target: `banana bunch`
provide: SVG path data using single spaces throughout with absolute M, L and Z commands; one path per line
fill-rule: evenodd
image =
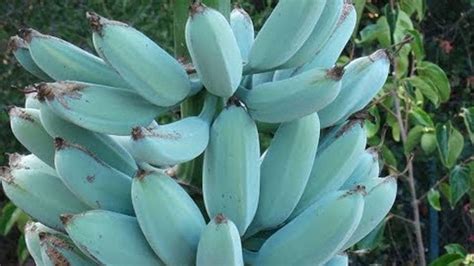
M 280 0 L 260 31 L 255 34 L 251 17 L 239 6 L 229 14 L 222 14 L 196 0 L 190 7 L 184 35 L 192 66 L 184 65 L 140 31 L 127 24 L 102 17 L 92 12 L 87 13 L 96 55 L 57 37 L 40 33 L 33 29 L 24 29 L 10 40 L 9 47 L 18 62 L 40 81 L 27 87 L 24 107 L 9 107 L 10 123 L 14 135 L 31 154 L 9 154 L 9 165 L 0 168 L 3 189 L 8 198 L 32 218 L 25 228 L 27 248 L 38 265 L 348 265 L 349 259 L 344 252 L 370 233 L 382 222 L 394 203 L 398 184 L 394 177 L 380 177 L 380 168 L 376 148 L 366 148 L 367 138 L 363 121 L 351 115 L 363 109 L 383 87 L 389 71 L 389 56 L 384 50 L 353 60 L 344 67 L 334 65 L 355 28 L 357 13 L 348 0 Z M 193 105 L 194 114 L 165 124 L 158 123 L 155 119 L 178 110 L 182 103 L 194 95 L 203 101 Z M 179 169 L 189 162 L 194 166 L 187 170 L 202 169 L 193 179 L 183 178 Z

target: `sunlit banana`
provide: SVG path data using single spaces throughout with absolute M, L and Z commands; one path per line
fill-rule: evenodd
M 323 69 L 315 69 L 288 79 L 274 82 L 265 83 L 253 88 L 245 96 L 242 100 L 245 102 L 251 116 L 256 120 L 261 122 L 276 123 L 290 121 L 313 113 L 325 107 L 335 99 L 339 92 L 341 84 L 340 80 L 343 75 L 343 70 L 337 67 L 329 70 Z
M 352 234 L 357 227 L 362 216 L 364 206 L 363 191 L 357 190 L 349 191 L 345 190 L 332 192 L 324 197 L 319 201 L 315 203 L 289 223 L 272 235 L 263 245 L 258 253 L 255 265 L 318 265 L 323 264 L 336 254 L 342 246 Z
M 41 250 L 39 234 L 47 232 L 49 233 L 60 234 L 59 232 L 47 227 L 40 223 L 36 222 L 28 221 L 24 228 L 25 242 L 28 250 L 35 262 L 39 266 L 44 266 L 41 254 Z
M 58 38 L 48 35 L 43 34 L 33 29 L 24 29 L 20 31 L 20 36 L 27 42 L 31 56 L 38 67 L 54 80 L 72 80 L 100 84 L 117 87 L 126 88 L 130 87 L 121 77 L 100 58 L 70 43 Z
M 38 171 L 52 176 L 57 176 L 56 170 L 45 163 L 33 154 L 26 155 L 22 155 L 17 153 L 12 153 L 14 154 L 8 154 L 9 160 L 9 164 L 10 168 L 21 169 L 25 169 Z
M 194 265 L 196 258 L 196 252 L 201 232 L 205 227 L 205 221 L 199 209 L 188 194 L 175 180 L 163 173 L 157 172 L 148 172 L 142 171 L 133 179 L 132 190 L 132 200 L 138 222 L 142 231 L 151 247 L 160 258 L 168 265 Z
M 260 167 L 260 175 L 261 179 L 260 194 L 257 212 L 248 230 L 247 236 L 262 229 L 271 229 L 283 223 L 289 217 L 299 200 L 304 190 L 312 168 L 319 140 L 319 122 L 318 115 L 316 113 L 294 121 L 281 124 L 274 136 Z
M 218 96 L 227 98 L 233 95 L 240 83 L 242 75 L 242 58 L 237 41 L 229 24 L 224 16 L 216 10 L 207 7 L 198 1 L 191 6 L 190 15 L 186 24 L 185 36 L 188 49 L 195 68 L 202 82 L 208 91 Z
M 39 99 L 44 100 L 53 111 L 65 119 L 77 125 L 92 131 L 109 134 L 122 135 L 129 135 L 133 128 L 139 126 L 147 126 L 152 122 L 155 116 L 167 110 L 166 108 L 155 106 L 147 102 L 136 94 L 132 92 L 106 86 L 84 83 L 65 81 L 66 82 L 44 83 L 37 85 Z
M 28 44 L 22 39 L 18 36 L 12 36 L 9 41 L 8 45 L 9 49 L 13 53 L 15 57 L 22 67 L 35 76 L 43 80 L 48 81 L 52 79 L 42 70 L 38 66 L 33 60 L 29 51 Z
M 103 209 L 126 214 L 133 215 L 134 213 L 130 196 L 131 182 L 131 178 L 107 164 L 88 150 L 81 146 L 76 144 L 66 142 L 64 139 L 56 138 L 55 143 L 56 150 L 55 157 L 55 164 L 56 170 L 67 187 L 83 202 L 95 209 Z
M 7 197 L 18 207 L 35 219 L 47 226 L 57 230 L 63 230 L 62 222 L 59 219 L 59 215 L 66 212 L 71 213 L 79 213 L 90 209 L 88 206 L 78 200 L 68 189 L 59 178 L 36 170 L 20 168 L 19 169 L 2 167 L 0 170 L 0 175 L 2 178 L 3 189 Z
M 341 16 L 344 6 L 345 0 L 327 0 L 322 11 L 322 13 L 308 38 L 304 43 L 302 47 L 285 63 L 280 67 L 285 68 L 298 67 L 309 61 L 325 44 L 328 40 L 336 27 L 339 20 Z
M 209 129 L 216 109 L 217 97 L 208 94 L 205 101 L 204 107 L 199 116 L 190 116 L 169 124 L 159 126 L 153 129 L 149 129 L 144 127 L 140 127 L 133 129 L 132 136 L 128 140 L 126 146 L 130 147 L 130 151 L 136 160 L 142 162 L 147 162 L 156 165 L 162 166 L 179 164 L 193 159 L 203 153 L 209 142 Z
M 239 231 L 240 235 L 243 235 L 255 214 L 258 203 L 260 178 L 259 163 L 260 151 L 257 127 L 246 111 L 237 100 L 226 106 L 215 120 L 211 128 L 210 141 L 204 155 L 203 172 L 203 195 L 206 208 L 209 217 L 214 217 L 221 213 L 234 222 Z
M 93 40 L 94 46 L 106 62 L 107 62 L 119 73 L 121 77 L 137 91 L 142 96 L 147 100 L 159 106 L 171 106 L 176 104 L 185 98 L 189 93 L 191 89 L 191 84 L 184 69 L 181 64 L 154 42 L 141 32 L 126 24 L 116 21 L 109 20 L 99 16 L 94 13 L 87 13 L 88 18 L 93 31 Z
M 244 9 L 237 6 L 232 11 L 230 15 L 230 24 L 238 45 L 241 54 L 242 60 L 245 64 L 248 60 L 248 56 L 254 41 L 254 35 L 255 35 L 253 23 L 248 13 Z
M 350 121 L 342 128 L 338 132 L 334 141 L 322 150 L 318 149 L 307 185 L 301 198 L 293 212 L 290 219 L 296 216 L 322 197 L 329 192 L 339 189 L 349 177 L 357 165 L 357 160 L 363 152 L 366 144 L 366 133 L 359 121 L 354 122 Z
M 329 260 L 329 261 L 324 264 L 324 266 L 348 266 L 349 264 L 349 260 L 347 255 L 345 254 L 341 254 L 343 255 L 336 255 Z
M 366 149 L 359 157 L 357 165 L 351 175 L 344 184 L 341 188 L 344 189 L 348 189 L 352 188 L 361 182 L 379 176 L 380 170 L 377 151 L 373 148 Z
M 45 129 L 51 136 L 60 137 L 70 142 L 83 146 L 107 164 L 128 175 L 133 176 L 137 170 L 136 164 L 133 158 L 125 149 L 109 136 L 91 131 L 76 125 L 62 118 L 53 112 L 49 106 L 44 101 L 40 105 L 41 115 L 41 121 Z
M 40 107 L 40 103 L 36 96 L 38 94 L 35 92 L 31 93 L 29 93 L 25 94 L 25 108 L 34 109 L 39 109 Z
M 71 265 L 82 265 L 80 266 L 99 265 L 93 261 L 81 252 L 72 242 L 68 237 L 62 234 L 57 234 L 46 232 L 40 232 L 39 236 L 41 248 L 41 252 L 42 262 L 44 266 Z
M 301 48 L 312 32 L 323 10 L 326 0 L 301 0 L 296 4 L 290 0 L 278 1 L 278 3 L 256 37 L 252 47 L 248 58 L 248 62 L 245 66 L 244 73 L 256 73 L 271 70 L 285 63 Z
M 12 107 L 9 111 L 11 129 L 14 135 L 22 145 L 41 160 L 50 166 L 54 167 L 54 146 L 52 137 L 46 132 L 41 123 L 40 118 L 40 111 L 36 109 L 32 109 L 16 107 Z
M 371 55 L 354 60 L 345 67 L 345 72 L 342 81 L 341 91 L 333 102 L 318 112 L 321 120 L 321 127 L 324 128 L 331 126 L 349 116 L 353 113 L 362 109 L 377 93 L 382 87 L 388 77 L 390 65 L 386 52 L 383 50 L 379 50 Z
M 224 265 L 235 266 L 244 265 L 242 254 L 242 250 L 239 233 L 234 223 L 222 215 L 217 215 L 210 222 L 201 234 L 197 251 L 196 266 L 207 266 Z
M 94 258 L 102 264 L 109 265 L 164 265 L 164 263 L 156 256 L 144 237 L 137 222 L 137 218 L 121 214 L 103 210 L 93 210 L 87 212 L 75 215 L 66 214 L 62 215 L 61 219 L 69 236 L 76 245 L 87 255 Z
M 397 192 L 397 182 L 396 178 L 390 176 L 385 178 L 373 178 L 361 182 L 360 185 L 366 187 L 367 194 L 364 198 L 364 211 L 362 215 L 362 218 L 357 228 L 341 249 L 342 250 L 346 249 L 357 243 L 371 232 L 384 218 L 389 212 L 394 203 Z

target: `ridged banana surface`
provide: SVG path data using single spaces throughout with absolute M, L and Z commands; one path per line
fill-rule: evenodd
M 202 215 L 199 209 L 192 199 L 180 185 L 170 177 L 163 173 L 155 172 L 146 172 L 142 171 L 133 179 L 132 192 L 132 199 L 136 214 L 137 220 L 144 235 L 150 245 L 155 252 L 163 261 L 166 265 L 194 265 L 196 258 L 196 252 L 200 235 L 206 224 Z
M 191 84 L 188 78 L 184 67 L 176 60 L 158 45 L 141 32 L 126 24 L 116 21 L 109 20 L 99 16 L 94 13 L 87 13 L 93 32 L 93 42 L 95 48 L 107 63 L 111 65 L 129 85 L 140 94 L 144 98 L 150 102 L 157 105 L 166 107 L 175 105 L 185 98 L 189 93 L 191 89 Z
M 244 265 L 240 238 L 238 230 L 233 222 L 222 215 L 218 215 L 213 218 L 202 232 L 197 250 L 196 266 L 213 266 L 217 265 L 240 266 Z
M 186 24 L 185 36 L 187 45 L 192 61 L 200 79 L 208 91 L 215 95 L 226 98 L 232 96 L 239 86 L 242 76 L 242 58 L 238 44 L 231 27 L 224 16 L 216 10 L 209 8 L 198 1 L 197 3 L 191 5 L 190 15 Z
M 255 34 L 254 30 L 254 26 L 250 16 L 244 9 L 239 7 L 235 7 L 232 11 L 230 15 L 230 24 L 238 45 L 242 58 L 242 62 L 246 63 L 248 61 L 248 57 L 251 48 L 254 41 Z
M 98 265 L 98 263 L 94 262 L 80 251 L 72 242 L 67 236 L 61 234 L 57 234 L 45 232 L 39 234 L 42 262 L 44 266 L 70 265 L 73 266 L 77 265 L 83 266 L 87 266 Z
M 26 155 L 22 155 L 17 153 L 12 153 L 14 154 L 8 154 L 9 160 L 9 165 L 11 168 L 20 169 L 28 169 L 37 171 L 53 176 L 57 176 L 56 170 L 45 163 L 33 154 Z
M 85 254 L 93 258 L 104 265 L 165 265 L 154 253 L 147 242 L 142 233 L 135 217 L 125 215 L 103 210 L 95 210 L 75 215 L 66 214 L 60 217 L 69 236 L 76 245 Z
M 39 234 L 42 233 L 49 233 L 60 234 L 59 232 L 47 227 L 40 223 L 36 222 L 28 221 L 24 229 L 25 242 L 27 247 L 28 251 L 35 262 L 39 266 L 44 266 L 41 254 L 41 250 Z
M 237 103 L 231 103 L 223 109 L 212 125 L 209 144 L 204 154 L 203 173 L 203 195 L 206 208 L 209 217 L 214 217 L 219 214 L 223 214 L 234 222 L 239 231 L 240 235 L 243 235 L 254 216 L 257 209 L 260 185 L 260 178 L 259 163 L 260 151 L 257 127 L 244 108 Z
M 8 46 L 12 52 L 15 57 L 22 67 L 30 73 L 44 81 L 52 80 L 44 71 L 40 69 L 31 56 L 27 43 L 22 39 L 18 36 L 12 36 L 9 41 Z
M 348 189 L 352 188 L 361 182 L 379 176 L 380 170 L 379 162 L 378 157 L 378 152 L 373 148 L 368 148 L 361 155 L 359 159 L 356 167 L 351 175 L 344 184 L 341 188 L 344 189 Z

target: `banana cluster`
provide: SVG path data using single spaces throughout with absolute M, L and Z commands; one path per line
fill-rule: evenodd
M 356 25 L 356 12 L 352 4 L 344 0 L 280 0 L 260 31 L 255 35 L 252 21 L 246 12 L 238 7 L 233 10 L 229 21 L 220 13 L 198 2 L 191 5 L 185 36 L 193 69 L 177 60 L 144 34 L 127 24 L 107 19 L 93 13 L 86 14 L 93 32 L 93 43 L 97 56 L 64 40 L 28 28 L 11 38 L 10 47 L 19 63 L 28 71 L 43 81 L 26 87 L 27 95 L 24 107 L 11 107 L 9 111 L 12 133 L 32 153 L 28 155 L 11 154 L 8 167 L 0 168 L 4 193 L 34 220 L 25 229 L 27 247 L 37 265 L 255 265 L 348 265 L 348 258 L 344 253 L 379 225 L 392 207 L 398 189 L 395 177 L 381 177 L 376 149 L 366 147 L 366 132 L 360 119 L 353 119 L 353 114 L 362 110 L 381 89 L 387 78 L 390 64 L 386 50 L 380 50 L 342 66 L 335 66 Z M 181 103 L 196 94 L 204 100 L 199 114 L 161 125 L 154 121 L 159 115 L 178 110 Z M 175 169 L 190 161 L 202 164 L 202 179 L 184 182 Z M 261 150 L 260 140 L 262 131 L 273 136 L 269 147 Z

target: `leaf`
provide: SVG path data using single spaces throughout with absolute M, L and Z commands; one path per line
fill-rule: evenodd
M 357 17 L 357 21 L 355 29 L 353 34 L 355 35 L 358 31 L 357 31 L 360 21 L 361 18 L 363 14 L 364 9 L 366 5 L 367 0 L 354 0 L 353 3 L 354 6 L 356 11 Z
M 15 224 L 18 219 L 22 213 L 22 211 L 16 207 L 13 203 L 9 202 L 3 207 L 2 212 L 0 218 L 0 233 L 4 235 L 7 235 Z
M 384 219 L 365 237 L 356 244 L 356 248 L 358 249 L 367 250 L 372 250 L 379 246 L 383 239 L 384 232 L 386 223 Z
M 428 133 L 424 133 L 421 138 L 421 147 L 424 152 L 428 155 L 432 153 L 436 150 L 437 146 L 437 143 L 435 134 L 431 132 L 426 132 Z
M 413 24 L 410 18 L 404 11 L 400 10 L 398 10 L 397 18 L 394 31 L 393 33 L 393 37 L 394 43 L 397 43 L 402 41 L 408 32 L 409 30 L 413 30 L 414 29 Z
M 412 128 L 411 128 L 407 136 L 407 140 L 404 144 L 404 148 L 405 154 L 408 154 L 420 143 L 422 135 L 423 135 L 424 131 L 424 127 L 420 126 L 416 126 Z
M 439 106 L 440 102 L 438 93 L 436 87 L 435 88 L 432 84 L 430 79 L 428 83 L 420 77 L 416 76 L 411 76 L 413 77 L 406 78 L 405 81 L 409 82 L 412 86 L 417 88 L 424 95 L 437 107 Z
M 444 166 L 448 168 L 452 168 L 456 162 L 457 159 L 461 153 L 463 148 L 464 141 L 463 137 L 459 131 L 453 127 L 450 122 L 444 125 L 438 124 L 436 127 L 436 136 L 440 158 Z
M 470 107 L 468 108 L 462 108 L 462 111 L 461 116 L 463 117 L 464 121 L 464 123 L 468 132 L 471 143 L 474 144 L 474 107 Z
M 456 204 L 470 189 L 470 169 L 467 167 L 458 165 L 453 168 L 450 174 L 449 181 L 451 189 L 451 200 L 452 208 L 454 208 Z
M 384 163 L 385 164 L 391 166 L 391 168 L 393 168 L 397 169 L 397 161 L 394 155 L 390 149 L 385 145 L 383 145 L 381 150 L 382 152 L 382 156 Z M 395 174 L 393 170 L 389 168 L 389 170 L 388 168 L 389 174 Z
M 460 265 L 459 262 L 462 262 L 464 258 L 465 257 L 458 255 L 460 254 L 445 254 L 435 260 L 431 263 L 430 262 L 430 266 L 447 266 L 452 264 L 453 263 L 459 263 L 453 265 Z
M 22 263 L 25 262 L 29 255 L 25 240 L 24 235 L 20 235 L 22 236 L 18 239 L 17 252 L 17 256 L 20 263 L 20 264 L 24 264 Z
M 365 124 L 364 127 L 366 130 L 367 134 L 367 138 L 370 138 L 376 135 L 380 128 L 380 114 L 378 109 L 377 106 L 374 106 L 370 108 L 368 112 L 373 117 L 375 121 L 374 122 L 376 123 L 373 123 L 368 119 L 365 120 Z
M 462 245 L 455 243 L 450 243 L 452 244 L 445 245 L 444 248 L 446 250 L 448 254 L 458 254 L 464 257 L 465 256 L 469 253 L 467 251 Z
M 387 18 L 385 16 L 381 16 L 375 24 L 370 24 L 363 28 L 360 32 L 360 39 L 356 41 L 359 43 L 366 43 L 366 44 L 374 42 L 376 39 L 380 44 L 384 48 L 391 46 L 391 41 L 390 28 L 388 24 Z
M 425 52 L 423 42 L 423 38 L 420 32 L 415 29 L 406 31 L 413 37 L 413 41 L 411 44 L 413 51 L 417 61 L 421 61 L 423 60 L 425 56 Z
M 450 202 L 451 200 L 451 190 L 450 185 L 444 182 L 439 185 L 439 190 L 446 199 Z
M 413 107 L 410 111 L 410 115 L 414 118 L 417 123 L 423 126 L 428 127 L 434 127 L 434 124 L 431 118 L 428 113 L 427 113 L 422 109 L 418 107 Z
M 439 66 L 430 62 L 426 61 L 422 61 L 417 64 L 417 73 L 425 82 L 429 80 L 436 89 L 438 93 L 441 102 L 444 102 L 448 100 L 450 96 L 451 90 L 450 84 L 446 74 Z
M 440 202 L 440 195 L 439 191 L 435 190 L 433 188 L 428 192 L 427 197 L 429 203 L 432 208 L 438 211 L 440 211 L 442 210 Z

